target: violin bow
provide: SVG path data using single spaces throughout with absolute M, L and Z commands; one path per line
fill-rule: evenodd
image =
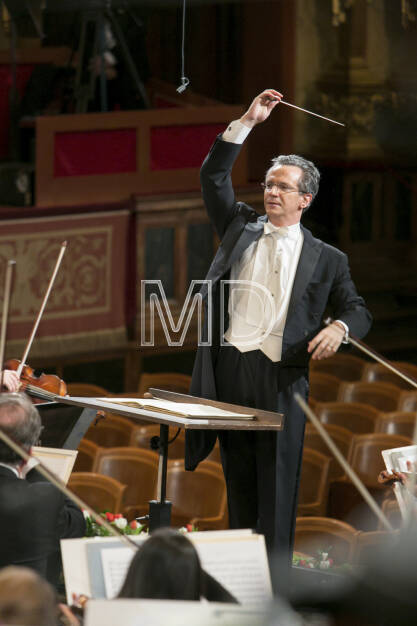
M 67 245 L 67 241 L 64 241 L 61 245 L 60 251 L 51 277 L 43 300 L 37 317 L 33 326 L 31 334 L 29 338 L 20 363 L 17 369 L 17 374 L 20 379 L 22 371 L 28 355 L 36 333 L 44 310 L 57 274 L 64 254 L 66 250 Z
M 15 264 L 16 264 L 14 260 L 8 260 L 5 276 L 5 281 L 3 305 L 0 340 L 0 372 L 1 376 L 0 385 L 1 390 L 3 386 L 3 375 L 4 377 L 3 366 L 5 345 L 7 324 L 9 308 L 12 280 L 12 276 Z
M 417 388 L 417 380 L 411 377 L 404 373 L 400 370 L 391 362 L 387 359 L 371 348 L 366 344 L 354 336 L 353 336 L 348 333 L 346 339 L 350 343 L 357 348 L 380 363 L 403 379 L 415 388 Z M 323 322 L 327 325 L 329 325 L 334 321 L 330 318 L 328 318 Z
M 349 464 L 331 438 L 315 414 L 304 400 L 299 393 L 294 393 L 295 400 L 313 424 L 326 444 L 351 480 L 374 513 L 375 513 L 387 530 L 392 531 L 393 528 L 389 521 L 359 477 Z
M 85 502 L 74 493 L 58 478 L 51 472 L 46 467 L 36 456 L 29 454 L 19 445 L 0 429 L 0 439 L 20 456 L 26 462 L 32 459 L 38 461 L 34 467 L 49 481 L 58 489 L 71 500 L 81 509 L 85 509 L 97 523 L 105 527 L 111 534 L 124 542 L 130 547 L 136 550 L 138 546 L 131 538 L 126 535 L 121 533 L 112 526 L 100 515 Z

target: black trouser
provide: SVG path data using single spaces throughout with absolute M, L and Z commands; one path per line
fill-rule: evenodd
M 221 347 L 216 363 L 215 373 L 218 400 L 227 402 L 280 412 L 284 414 L 284 428 L 282 432 L 268 431 L 222 431 L 218 433 L 227 488 L 230 528 L 255 528 L 265 536 L 268 551 L 278 552 L 287 562 L 292 553 L 305 420 L 303 413 L 293 397 L 295 391 L 308 398 L 307 368 L 288 367 L 283 363 L 272 363 L 260 350 L 241 353 L 231 345 Z

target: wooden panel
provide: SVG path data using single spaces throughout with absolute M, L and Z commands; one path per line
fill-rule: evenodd
M 152 131 L 159 128 L 178 129 L 182 126 L 186 129 L 203 125 L 205 129 L 205 141 L 209 144 L 214 140 L 220 126 L 225 125 L 231 120 L 240 117 L 242 113 L 241 107 L 231 106 L 205 106 L 200 108 L 152 110 L 40 117 L 36 122 L 36 205 L 44 207 L 119 201 L 127 198 L 133 193 L 144 194 L 199 189 L 199 166 L 163 169 L 152 169 L 150 162 L 151 140 Z M 86 133 L 134 128 L 136 135 L 136 171 L 101 175 L 67 176 L 54 176 L 55 148 L 55 139 L 58 133 Z M 244 148 L 234 169 L 234 180 L 237 185 L 246 184 L 246 149 Z M 178 152 L 188 148 L 178 138 Z M 211 138 L 209 131 L 212 124 L 213 130 Z M 80 158 L 85 157 L 85 152 L 80 154 Z

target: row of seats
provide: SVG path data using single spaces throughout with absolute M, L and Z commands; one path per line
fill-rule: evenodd
M 407 390 L 413 389 L 412 385 L 385 366 L 380 363 L 372 362 L 367 361 L 357 356 L 340 352 L 327 359 L 310 361 L 310 371 L 330 374 L 342 381 L 349 382 L 353 382 L 361 380 L 364 382 L 380 382 L 392 384 L 402 389 Z M 417 380 L 417 366 L 403 361 L 396 361 L 391 364 L 411 379 Z
M 142 448 L 147 450 L 156 449 L 158 441 L 154 438 L 159 437 L 160 431 L 159 425 L 147 423 L 136 426 L 135 423 L 124 417 L 109 414 L 91 425 L 80 444 L 77 460 L 77 471 L 84 471 L 92 469 L 97 447 L 112 447 L 129 446 Z M 168 458 L 173 459 L 184 459 L 185 449 L 185 430 L 174 427 L 169 427 L 168 440 Z M 220 452 L 217 442 L 207 460 L 220 463 Z M 93 457 L 93 462 L 84 456 Z M 90 447 L 89 442 L 96 445 Z
M 68 485 L 88 504 L 97 510 L 109 510 L 122 513 L 130 520 L 148 512 L 148 502 L 157 498 L 158 455 L 154 452 L 131 447 L 120 447 L 116 448 L 98 448 L 92 472 L 72 472 Z M 173 502 L 172 515 L 172 522 L 175 527 L 194 522 L 201 529 L 227 529 L 226 489 L 221 465 L 210 461 L 205 461 L 193 472 L 185 472 L 182 460 L 172 460 L 168 462 L 166 491 L 167 499 Z
M 143 397 L 143 395 L 150 387 L 187 394 L 191 383 L 191 376 L 185 374 L 173 372 L 149 373 L 143 372 L 140 377 L 137 390 L 134 392 L 127 392 L 123 394 L 116 394 L 120 397 L 126 396 Z M 76 397 L 103 397 L 115 395 L 106 389 L 98 385 L 88 383 L 76 382 L 67 383 L 67 388 L 69 395 Z
M 347 521 L 359 529 L 368 530 L 377 528 L 378 521 L 363 500 L 361 496 L 321 438 L 314 429 L 307 426 L 300 485 L 298 514 L 302 516 L 310 515 L 327 516 Z M 378 484 L 377 476 L 385 467 L 382 455 L 382 450 L 410 445 L 411 440 L 405 437 L 377 433 L 361 435 L 354 435 L 336 426 L 325 426 L 327 431 L 334 441 L 351 467 L 374 497 L 380 504 L 393 488 Z
M 405 391 L 390 383 L 386 382 L 366 382 L 362 381 L 352 382 L 343 382 L 334 375 L 313 370 L 310 373 L 310 398 L 314 401 L 311 403 L 314 408 L 314 403 L 321 402 L 339 401 L 349 403 L 355 402 L 370 405 L 383 412 L 400 411 L 417 411 L 417 391 Z
M 316 557 L 318 552 L 329 550 L 329 555 L 337 565 L 347 564 L 364 566 L 382 549 L 386 547 L 396 540 L 398 533 L 387 531 L 359 531 L 352 526 L 340 520 L 317 516 L 312 517 L 298 517 L 296 522 L 294 551 Z

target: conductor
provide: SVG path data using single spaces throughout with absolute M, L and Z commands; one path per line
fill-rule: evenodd
M 209 216 L 221 240 L 220 246 L 206 278 L 211 282 L 211 289 L 201 288 L 205 303 L 212 297 L 212 346 L 199 346 L 194 366 L 191 388 L 192 395 L 283 413 L 286 418 L 282 432 L 260 431 L 187 431 L 186 468 L 192 471 L 210 452 L 218 435 L 227 490 L 230 528 L 254 528 L 265 535 L 268 550 L 277 552 L 289 562 L 292 552 L 305 423 L 305 415 L 294 400 L 295 392 L 308 399 L 308 360 L 331 357 L 338 349 L 349 331 L 362 338 L 369 330 L 371 318 L 351 279 L 346 254 L 315 237 L 299 223 L 318 191 L 320 174 L 313 163 L 297 155 L 279 156 L 273 159 L 263 182 L 265 215 L 260 216 L 248 205 L 236 200 L 231 179 L 232 168 L 244 141 L 254 127 L 268 118 L 283 96 L 273 89 L 267 89 L 257 96 L 240 120 L 233 121 L 216 140 L 204 162 L 201 171 L 202 194 Z M 322 319 L 327 305 L 332 309 L 336 321 L 322 329 Z M 205 341 L 209 335 L 209 316 L 205 315 Z

